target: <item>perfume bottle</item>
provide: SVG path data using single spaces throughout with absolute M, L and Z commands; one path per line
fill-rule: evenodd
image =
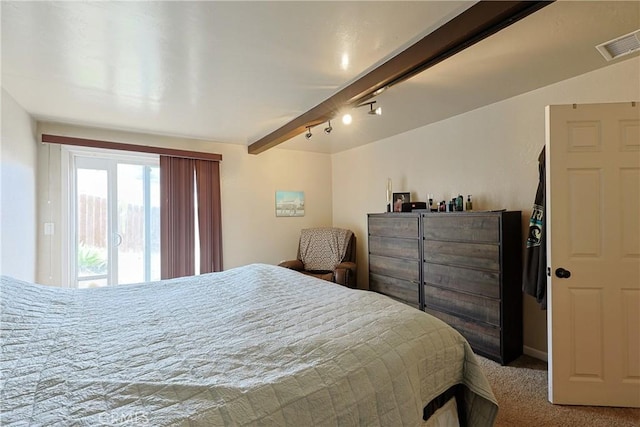
M 463 201 L 464 199 L 462 195 L 458 195 L 455 199 L 455 211 L 463 211 Z
M 472 211 L 472 206 L 471 195 L 468 195 L 468 196 L 465 208 L 466 211 Z

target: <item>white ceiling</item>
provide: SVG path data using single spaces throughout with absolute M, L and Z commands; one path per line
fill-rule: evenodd
M 20 2 L 2 1 L 2 87 L 36 119 L 195 138 L 248 145 L 298 116 L 476 3 L 463 1 L 249 2 Z M 391 88 L 376 99 L 384 112 L 382 117 L 367 116 L 365 108 L 353 111 L 354 123 L 348 128 L 335 119 L 331 135 L 325 135 L 319 126 L 309 142 L 301 135 L 279 146 L 285 148 L 333 153 L 384 138 L 608 65 L 594 46 L 640 28 L 640 2 L 560 1 L 551 5 L 411 79 Z M 348 55 L 348 66 L 343 66 L 343 56 Z

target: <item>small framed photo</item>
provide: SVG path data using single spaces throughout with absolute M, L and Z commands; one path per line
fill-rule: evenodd
M 393 212 L 402 212 L 402 204 L 405 203 L 409 203 L 410 201 L 410 192 L 399 192 L 397 193 L 393 193 L 392 204 L 393 208 Z
M 305 199 L 303 191 L 276 191 L 275 198 L 275 209 L 276 217 L 299 217 L 305 215 Z

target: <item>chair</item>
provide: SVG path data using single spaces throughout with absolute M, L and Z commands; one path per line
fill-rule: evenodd
M 356 238 L 351 230 L 336 228 L 310 228 L 301 230 L 297 258 L 298 259 L 280 262 L 279 266 L 295 270 L 299 272 L 352 288 L 356 288 Z

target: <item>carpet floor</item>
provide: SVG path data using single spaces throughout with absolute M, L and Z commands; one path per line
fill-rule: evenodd
M 547 363 L 543 361 L 524 355 L 511 363 L 507 366 L 503 366 L 480 356 L 478 358 L 492 387 L 500 407 L 496 422 L 496 427 L 544 427 L 548 426 L 577 427 L 640 427 L 640 409 L 585 406 L 575 406 L 553 405 L 547 401 Z

